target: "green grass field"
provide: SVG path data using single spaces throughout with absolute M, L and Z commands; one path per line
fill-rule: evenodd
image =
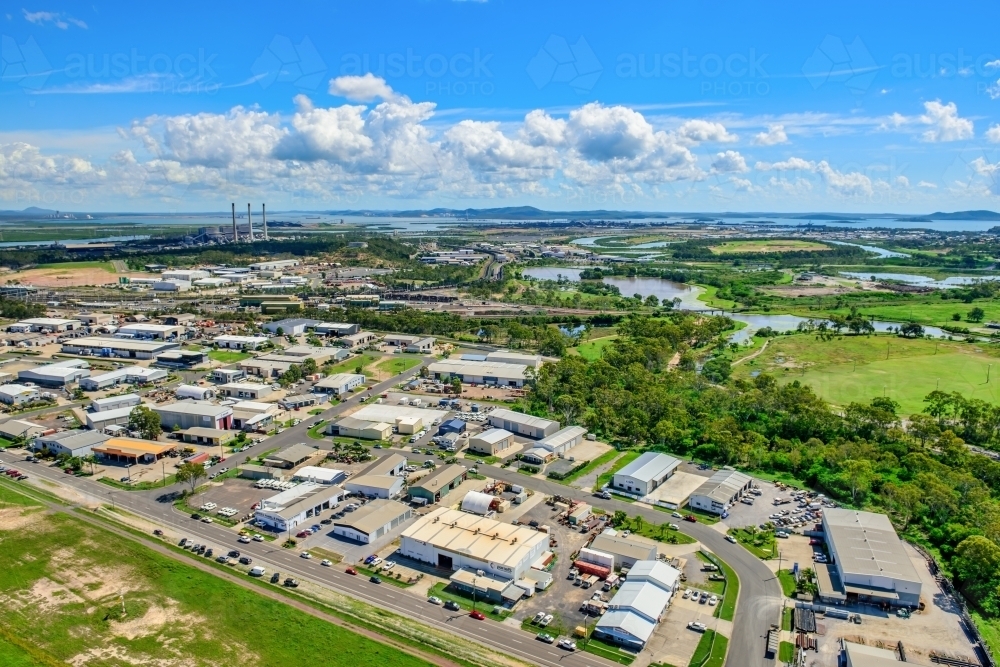
M 594 488 L 599 489 L 612 481 L 614 474 L 633 461 L 640 456 L 643 452 L 639 451 L 629 451 L 616 460 L 613 466 L 607 471 L 598 476 L 597 482 Z
M 829 341 L 821 341 L 810 335 L 796 335 L 773 339 L 759 357 L 734 368 L 734 377 L 746 378 L 755 370 L 772 374 L 781 382 L 796 380 L 811 386 L 818 395 L 836 405 L 844 406 L 851 402 L 866 402 L 883 395 L 901 404 L 900 413 L 906 415 L 922 411 L 925 396 L 936 389 L 948 392 L 957 391 L 968 397 L 980 398 L 994 404 L 1000 400 L 1000 358 L 995 351 L 984 345 L 922 339 L 908 339 L 887 335 L 864 337 L 845 336 Z M 991 371 L 990 364 L 998 366 L 997 374 Z
M 0 530 L 6 566 L 0 569 L 0 593 L 7 602 L 0 606 L 0 650 L 4 655 L 3 665 L 106 664 L 154 664 L 162 666 L 236 664 L 284 665 L 323 664 L 377 667 L 385 664 L 415 666 L 429 664 L 405 652 L 374 641 L 172 559 L 66 514 L 41 514 L 39 506 L 9 489 L 0 487 L 0 507 L 4 514 L 4 529 Z M 124 595 L 124 617 L 120 595 Z
M 955 326 L 973 329 L 981 328 L 987 322 L 1000 319 L 1000 302 L 989 300 L 978 300 L 970 304 L 955 300 L 944 301 L 939 298 L 934 298 L 922 296 L 911 301 L 907 300 L 896 304 L 858 304 L 858 308 L 866 317 L 903 323 L 913 321 L 922 325 L 937 326 Z M 792 314 L 815 318 L 819 316 L 816 311 L 811 311 L 801 305 L 805 299 L 795 302 L 790 302 L 787 309 L 781 308 Z M 968 312 L 977 307 L 982 308 L 985 314 L 983 322 L 975 323 L 967 321 Z M 823 315 L 836 314 L 849 315 L 849 307 L 839 308 L 825 308 L 820 311 Z M 956 322 L 953 318 L 954 313 L 960 315 L 961 320 Z
M 421 358 L 413 355 L 394 355 L 394 357 L 385 360 L 375 366 L 375 370 L 388 376 L 397 375 L 413 368 L 421 363 Z
M 728 241 L 708 248 L 716 254 L 771 253 L 802 251 L 820 251 L 829 250 L 830 246 L 818 242 L 789 239 L 763 239 L 759 240 L 750 240 Z
M 617 339 L 617 335 L 607 336 L 607 337 L 592 339 L 569 349 L 570 354 L 577 354 L 589 361 L 594 361 L 601 358 L 604 349 L 611 344 Z
M 724 664 L 727 650 L 728 640 L 725 636 L 717 633 L 713 630 L 707 630 L 699 641 L 698 645 L 689 663 L 689 667 L 720 667 Z
M 332 375 L 338 373 L 354 373 L 358 366 L 362 366 L 362 371 L 366 376 L 371 377 L 374 375 L 372 371 L 366 368 L 378 360 L 385 358 L 381 355 L 367 352 L 360 355 L 353 356 L 339 363 L 329 367 L 324 366 L 322 370 L 328 375 Z
M 235 363 L 251 357 L 249 353 L 232 350 L 223 350 L 211 350 L 207 353 L 209 358 L 209 359 L 222 363 Z
M 116 272 L 114 267 L 110 262 L 100 261 L 84 261 L 82 262 L 67 262 L 40 264 L 33 268 L 46 269 L 72 269 L 95 268 L 99 268 L 112 273 Z
M 794 660 L 795 652 L 795 646 L 790 642 L 782 641 L 779 645 L 779 653 L 778 657 L 781 662 L 790 663 Z
M 791 570 L 783 569 L 778 571 L 778 578 L 782 588 L 783 594 L 787 597 L 793 597 L 796 590 L 796 582 L 793 574 Z

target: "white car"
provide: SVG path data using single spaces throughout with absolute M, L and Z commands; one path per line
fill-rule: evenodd
M 259 534 L 255 534 L 252 539 L 253 541 L 257 542 L 261 542 L 265 541 L 263 536 Z
M 718 598 L 716 595 L 712 595 L 708 600 L 708 604 L 711 606 L 715 606 L 718 602 Z
M 312 554 L 306 551 L 302 552 L 301 551 L 300 557 L 306 559 L 310 559 L 312 558 Z
M 563 639 L 558 642 L 557 646 L 562 649 L 570 651 L 576 651 L 576 643 L 571 640 L 567 639 Z
M 682 597 L 684 599 L 690 599 L 692 594 L 692 592 L 690 589 L 686 589 L 683 594 Z
M 250 543 L 251 539 L 245 535 L 241 535 L 238 539 L 238 542 L 246 544 L 246 543 Z
M 327 559 L 323 559 L 320 564 L 323 566 L 329 567 L 333 565 L 332 561 L 331 561 Z
M 675 518 L 682 518 L 682 515 L 676 511 L 671 513 L 671 516 Z
M 737 540 L 734 536 L 730 535 L 726 535 L 726 540 L 734 544 L 738 543 L 737 542 Z
M 697 632 L 703 633 L 707 631 L 707 627 L 705 624 L 698 621 L 692 621 L 687 624 L 687 628 L 693 630 Z

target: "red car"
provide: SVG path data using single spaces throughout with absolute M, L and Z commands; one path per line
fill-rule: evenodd
M 296 534 L 296 538 L 300 538 L 300 539 L 308 537 L 311 533 L 307 531 L 303 530 Z
M 689 514 L 684 517 L 685 522 L 686 521 L 693 522 L 697 522 L 697 520 L 694 516 Z
M 822 545 L 823 541 L 817 538 L 811 538 L 808 543 L 812 546 Z
M 485 617 L 481 612 L 477 611 L 473 611 L 470 613 L 470 617 L 476 620 L 485 620 Z
M 347 574 L 356 576 L 358 574 L 356 570 L 352 567 L 348 567 L 345 571 Z

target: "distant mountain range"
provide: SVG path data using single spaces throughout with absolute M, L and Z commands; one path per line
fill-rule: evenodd
M 549 211 L 530 206 L 513 206 L 509 207 L 459 209 L 445 208 L 398 210 L 357 209 L 330 211 L 274 211 L 274 213 L 324 213 L 330 215 L 357 217 L 472 219 L 479 220 L 608 220 L 641 220 L 669 218 L 681 218 L 699 222 L 706 222 L 722 218 L 811 220 L 819 222 L 828 221 L 861 221 L 867 219 L 893 219 L 916 222 L 973 220 L 986 221 L 1000 221 L 1000 213 L 988 210 L 937 212 L 927 215 L 911 215 L 888 213 L 860 214 L 843 214 L 826 212 L 806 213 L 747 212 L 724 212 L 716 213 L 601 210 Z M 0 219 L 32 219 L 53 218 L 57 213 L 81 220 L 88 214 L 79 212 L 58 211 L 31 206 L 20 211 L 0 209 Z M 163 213 L 126 213 L 131 216 L 163 216 Z M 92 213 L 93 217 L 127 215 L 124 213 Z M 183 213 L 182 217 L 189 217 L 198 213 Z M 217 211 L 205 215 L 218 215 Z

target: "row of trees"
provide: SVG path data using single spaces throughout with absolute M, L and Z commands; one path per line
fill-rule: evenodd
M 683 357 L 714 341 L 727 324 L 723 318 L 697 318 L 676 313 L 665 319 L 631 317 L 619 326 L 619 339 L 605 350 L 604 358 L 591 362 L 575 355 L 542 367 L 521 407 L 534 414 L 555 417 L 566 423 L 580 423 L 621 448 L 643 447 L 768 473 L 785 473 L 849 505 L 888 513 L 902 533 L 937 550 L 967 596 L 987 614 L 1000 613 L 1000 463 L 969 449 L 967 443 L 1000 447 L 1000 408 L 956 393 L 931 392 L 923 412 L 903 418 L 895 401 L 881 397 L 851 404 L 837 413 L 808 386 L 795 381 L 781 385 L 770 375 L 760 375 L 751 381 L 710 379 L 681 363 L 668 372 L 669 362 L 676 353 Z

